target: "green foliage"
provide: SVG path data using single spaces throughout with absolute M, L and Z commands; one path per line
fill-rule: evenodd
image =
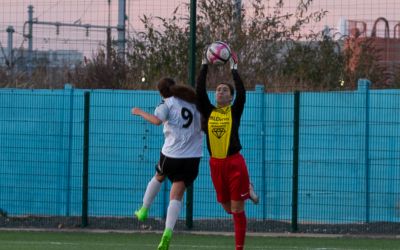
M 145 16 L 141 19 L 145 27 L 145 32 L 140 32 L 129 39 L 128 44 L 128 51 L 127 55 L 128 63 L 131 68 L 131 72 L 136 72 L 131 75 L 131 79 L 139 81 L 143 76 L 150 82 L 154 82 L 165 76 L 171 76 L 186 83 L 188 76 L 188 43 L 189 32 L 188 25 L 182 25 L 176 15 L 178 8 L 174 11 L 173 18 L 167 19 L 156 17 L 149 17 Z M 155 26 L 155 21 L 161 22 L 162 32 Z
M 356 83 L 359 78 L 367 78 L 374 82 L 380 82 L 384 81 L 374 47 L 367 43 L 363 43 L 357 48 L 344 46 L 351 38 L 335 40 L 327 34 L 330 30 L 313 33 L 305 30 L 305 25 L 314 24 L 322 20 L 328 12 L 324 10 L 310 11 L 314 0 L 301 0 L 292 13 L 286 11 L 284 0 L 276 1 L 273 7 L 268 6 L 273 1 L 251 0 L 251 6 L 241 10 L 241 15 L 238 19 L 231 0 L 199 0 L 197 8 L 196 49 L 198 69 L 205 47 L 214 41 L 220 40 L 228 42 L 237 53 L 239 58 L 239 69 L 248 89 L 257 84 L 265 84 L 267 91 L 319 90 L 351 89 L 356 87 Z M 170 19 L 143 16 L 142 21 L 145 25 L 145 32 L 139 33 L 130 39 L 129 62 L 133 69 L 151 82 L 154 82 L 166 75 L 174 77 L 178 82 L 185 83 L 188 78 L 187 74 L 189 25 L 189 16 L 178 18 L 178 7 Z M 229 67 L 210 67 L 209 81 L 212 87 L 223 81 L 230 81 Z M 353 68 L 349 67 L 354 61 L 354 53 L 359 58 Z M 187 9 L 190 5 L 184 5 Z
M 297 51 L 297 47 L 288 46 L 288 42 L 292 43 L 296 41 L 305 40 L 317 37 L 313 34 L 305 35 L 302 29 L 308 23 L 320 21 L 325 15 L 325 11 L 308 12 L 313 1 L 300 1 L 294 13 L 284 13 L 284 0 L 276 2 L 272 12 L 267 12 L 264 0 L 252 0 L 250 8 L 242 9 L 240 18 L 236 18 L 234 7 L 231 0 L 199 0 L 197 9 L 196 46 L 197 59 L 201 58 L 207 45 L 216 40 L 227 41 L 238 54 L 240 72 L 249 88 L 257 84 L 265 84 L 278 81 L 286 76 L 286 79 L 292 79 L 293 72 L 289 71 L 291 64 L 285 64 L 283 51 L 300 56 L 309 56 L 290 51 L 293 49 Z M 165 75 L 173 76 L 180 82 L 186 82 L 187 78 L 188 45 L 188 38 L 189 34 L 188 25 L 189 16 L 177 18 L 177 8 L 170 19 L 164 19 L 144 16 L 142 20 L 145 26 L 146 31 L 138 34 L 130 39 L 129 60 L 131 66 L 153 81 Z M 212 85 L 222 81 L 230 81 L 229 67 L 211 67 L 209 78 Z M 288 65 L 289 69 L 283 69 L 284 65 Z M 182 26 L 182 21 L 187 22 Z M 157 22 L 161 24 L 156 27 Z M 199 59 L 197 68 L 201 60 Z
M 245 7 L 238 11 L 230 0 L 198 0 L 196 22 L 196 70 L 200 65 L 201 59 L 208 44 L 220 40 L 228 42 L 237 53 L 239 58 L 239 71 L 248 89 L 257 84 L 264 84 L 267 91 L 321 90 L 351 89 L 356 87 L 356 83 L 359 78 L 369 78 L 378 87 L 389 79 L 393 82 L 400 82 L 400 69 L 398 65 L 391 65 L 390 72 L 379 62 L 378 53 L 370 39 L 361 39 L 357 37 L 347 37 L 337 40 L 328 35 L 327 30 L 315 33 L 305 30 L 305 26 L 320 22 L 328 12 L 324 10 L 311 11 L 314 0 L 299 0 L 296 7 L 289 12 L 284 0 L 250 0 Z M 186 3 L 177 7 L 169 18 L 145 15 L 140 18 L 144 26 L 144 31 L 131 33 L 127 41 L 126 60 L 121 60 L 114 47 L 99 50 L 91 59 L 85 59 L 84 63 L 75 67 L 57 71 L 53 71 L 44 64 L 35 69 L 31 78 L 24 74 L 15 74 L 9 70 L 0 70 L 0 86 L 57 87 L 56 83 L 62 87 L 62 83 L 68 82 L 82 88 L 107 88 L 144 89 L 155 88 L 155 83 L 161 78 L 167 76 L 172 77 L 179 83 L 186 84 L 188 80 L 190 4 Z M 210 67 L 208 78 L 211 88 L 223 81 L 231 81 L 228 66 Z
M 68 82 L 69 82 L 80 88 L 101 88 L 116 89 L 125 88 L 127 83 L 126 78 L 128 70 L 128 66 L 124 62 L 118 58 L 116 51 L 112 49 L 106 53 L 103 49 L 99 49 L 98 53 L 90 60 L 85 58 L 84 65 L 79 67 L 76 67 L 74 72 L 68 76 Z
M 70 69 L 64 68 L 51 68 L 46 65 L 37 65 L 32 71 L 31 75 L 25 70 L 18 69 L 12 68 L 0 68 L 0 87 L 7 88 L 41 88 L 50 89 L 63 88 L 64 83 L 68 82 L 66 75 L 69 73 Z
M 317 90 L 341 88 L 340 81 L 343 80 L 344 72 L 344 66 L 345 62 L 341 50 L 340 45 L 329 36 L 324 36 L 313 41 L 297 42 L 293 43 L 288 52 L 284 56 L 284 66 L 282 70 L 282 79 L 285 81 L 293 82 L 297 89 L 310 89 Z
M 355 84 L 359 78 L 364 78 L 368 79 L 375 84 L 371 87 L 378 87 L 384 83 L 387 79 L 387 75 L 384 74 L 385 69 L 379 61 L 379 55 L 381 51 L 375 46 L 374 42 L 374 38 L 368 37 L 356 37 L 350 36 L 345 41 L 343 53 L 344 55 L 346 65 L 345 70 L 345 75 L 346 81 L 350 82 Z

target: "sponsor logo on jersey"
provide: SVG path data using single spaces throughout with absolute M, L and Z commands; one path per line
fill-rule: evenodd
M 212 128 L 212 132 L 219 140 L 226 132 L 227 131 L 223 128 L 214 128 L 213 130 Z

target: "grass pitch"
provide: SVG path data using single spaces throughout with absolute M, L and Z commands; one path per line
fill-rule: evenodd
M 162 234 L 152 233 L 113 233 L 109 232 L 105 233 L 77 232 L 43 232 L 21 231 L 0 231 L 0 250 L 80 250 L 84 249 L 93 250 L 126 250 L 130 249 L 139 250 L 156 250 Z M 400 239 L 381 239 L 365 238 L 343 237 L 280 237 L 270 236 L 266 237 L 256 236 L 248 236 L 246 239 L 246 250 L 259 250 L 263 249 L 270 250 L 337 250 L 341 249 L 358 250 L 375 250 L 400 249 Z M 170 250 L 230 250 L 234 249 L 234 240 L 233 236 L 208 235 L 195 235 L 183 233 L 176 233 L 173 238 L 170 246 Z

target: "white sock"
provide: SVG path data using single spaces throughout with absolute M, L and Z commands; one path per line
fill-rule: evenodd
M 154 200 L 154 199 L 160 190 L 162 183 L 158 181 L 154 176 L 149 182 L 146 189 L 143 199 L 143 205 L 145 208 L 149 208 Z
M 169 203 L 168 209 L 167 212 L 166 224 L 166 228 L 173 230 L 179 215 L 181 208 L 181 204 L 182 202 L 178 200 L 171 200 Z

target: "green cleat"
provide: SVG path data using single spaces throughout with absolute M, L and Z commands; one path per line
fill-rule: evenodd
M 142 207 L 142 208 L 136 211 L 134 212 L 136 213 L 134 213 L 138 220 L 141 221 L 145 221 L 147 219 L 148 213 L 148 208 Z
M 172 230 L 167 228 L 168 229 L 165 229 L 162 237 L 161 240 L 160 244 L 158 246 L 158 250 L 167 250 L 169 249 L 169 245 L 172 237 Z

